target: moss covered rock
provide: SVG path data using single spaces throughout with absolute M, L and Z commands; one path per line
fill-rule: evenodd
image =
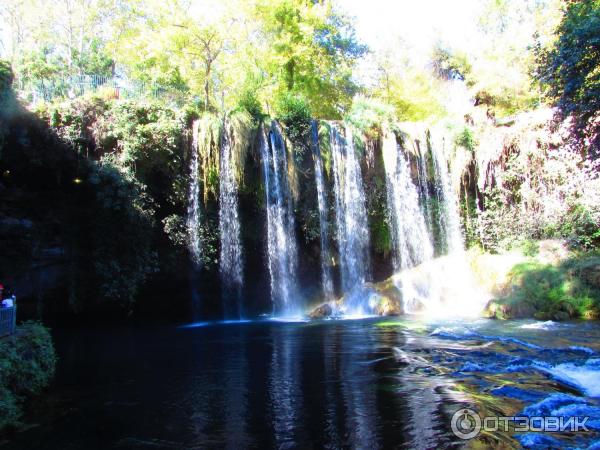
M 576 318 L 597 319 L 600 302 L 600 262 L 599 257 L 571 255 L 566 259 L 560 249 L 555 246 L 548 249 L 552 257 L 542 251 L 540 255 L 514 265 L 506 275 L 504 284 L 496 289 L 494 299 L 489 302 L 485 310 L 485 315 L 492 318 L 503 319 L 534 318 L 540 320 L 564 321 Z

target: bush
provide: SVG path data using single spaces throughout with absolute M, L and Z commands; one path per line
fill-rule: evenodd
M 242 95 L 238 103 L 238 110 L 247 112 L 254 120 L 254 121 L 258 122 L 264 117 L 264 113 L 260 102 L 255 93 L 251 91 L 245 91 Z
M 576 205 L 570 212 L 568 219 L 562 223 L 559 229 L 560 234 L 568 239 L 571 247 L 586 250 L 590 250 L 596 248 L 600 245 L 600 230 L 591 212 L 585 207 L 581 205 Z
M 600 264 L 600 257 L 588 257 L 580 258 L 574 257 L 557 265 L 547 264 L 535 259 L 515 265 L 509 273 L 507 283 L 509 294 L 498 300 L 499 304 L 510 305 L 515 310 L 528 311 L 537 318 L 543 320 L 563 320 L 573 318 L 588 318 L 596 316 L 600 303 L 600 292 L 594 275 Z
M 55 374 L 56 358 L 55 352 L 49 331 L 39 323 L 27 322 L 17 329 L 17 333 L 11 337 L 0 340 L 0 430 L 10 426 L 16 425 L 23 412 L 23 404 L 29 398 L 40 393 L 48 384 Z
M 381 126 L 386 124 L 390 125 L 394 119 L 394 111 L 393 107 L 379 100 L 358 96 L 354 100 L 350 111 L 346 119 L 350 123 L 358 130 L 368 134 Z
M 566 2 L 562 20 L 556 32 L 557 38 L 548 49 L 537 48 L 537 67 L 533 76 L 541 80 L 547 97 L 558 110 L 558 120 L 573 117 L 571 132 L 573 138 L 582 144 L 582 150 L 591 151 L 596 159 L 600 154 L 600 127 L 597 119 L 600 111 L 600 86 L 598 75 L 600 64 L 600 42 L 598 38 L 598 29 L 600 21 L 600 1 L 596 0 Z
M 311 129 L 311 112 L 307 101 L 301 96 L 287 93 L 280 97 L 276 104 L 276 117 L 286 126 L 286 134 L 297 150 L 303 151 L 306 144 L 309 140 Z
M 112 158 L 105 158 L 95 168 L 95 173 L 90 177 L 90 181 L 95 187 L 96 200 L 98 204 L 92 228 L 93 260 L 101 298 L 129 306 L 134 302 L 139 288 L 157 268 L 157 256 L 153 247 L 154 213 L 151 202 L 144 190 L 144 186 L 135 180 L 132 175 L 119 169 Z
M 10 64 L 6 61 L 0 59 L 0 99 L 2 99 L 11 88 L 14 77 Z
M 470 127 L 466 126 L 455 136 L 455 145 L 462 147 L 472 152 L 474 151 L 477 145 L 476 139 L 474 135 L 473 131 Z

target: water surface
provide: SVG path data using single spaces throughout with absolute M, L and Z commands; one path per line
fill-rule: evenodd
M 56 343 L 60 359 L 56 382 L 26 421 L 30 427 L 14 436 L 2 449 L 49 449 L 320 448 L 446 448 L 464 444 L 450 432 L 450 417 L 460 407 L 471 407 L 482 413 L 503 415 L 568 413 L 591 416 L 592 432 L 576 434 L 510 433 L 483 433 L 479 444 L 510 447 L 528 446 L 544 448 L 548 445 L 587 448 L 597 441 L 600 427 L 600 326 L 595 323 L 544 323 L 528 321 L 495 322 L 490 320 L 429 322 L 405 318 L 289 323 L 268 321 L 223 324 L 201 323 L 194 327 L 174 327 L 89 330 L 56 334 Z

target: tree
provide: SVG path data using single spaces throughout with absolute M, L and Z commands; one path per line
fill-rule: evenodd
M 376 53 L 371 54 L 368 60 L 369 66 L 377 69 L 369 90 L 376 98 L 393 108 L 397 117 L 403 121 L 421 121 L 440 117 L 444 112 L 442 98 L 443 90 L 443 82 L 435 78 L 429 68 L 415 65 L 408 56 L 408 44 L 401 38 L 394 41 Z
M 571 1 L 567 5 L 560 24 L 556 32 L 557 41 L 548 48 L 538 47 L 537 56 L 537 68 L 535 74 L 541 81 L 545 94 L 552 104 L 558 108 L 558 119 L 573 118 L 572 135 L 579 143 L 589 142 L 594 157 L 598 157 L 600 149 L 600 122 L 599 118 L 600 104 L 600 0 L 584 0 L 580 2 Z
M 52 70 L 62 75 L 111 75 L 114 67 L 112 58 L 105 51 L 106 36 L 104 32 L 107 19 L 114 3 L 107 0 L 16 0 L 0 7 L 0 15 L 8 29 L 9 41 L 6 46 L 8 55 L 18 74 L 25 70 L 30 77 L 37 72 L 48 76 L 48 66 L 57 66 Z M 39 68 L 33 67 L 39 63 Z
M 265 56 L 265 69 L 272 82 L 272 92 L 274 97 L 298 94 L 306 98 L 313 114 L 318 117 L 329 118 L 339 117 L 342 112 L 350 106 L 352 96 L 357 90 L 352 80 L 352 70 L 358 58 L 367 50 L 356 41 L 352 25 L 348 18 L 336 11 L 331 1 L 283 0 L 259 0 L 255 9 L 256 18 L 261 23 L 262 41 L 266 47 Z

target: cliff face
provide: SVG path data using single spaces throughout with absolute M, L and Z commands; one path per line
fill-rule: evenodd
M 31 113 L 20 109 L 15 101 L 2 123 L 0 237 L 4 250 L 0 258 L 0 280 L 14 288 L 29 316 L 115 310 L 186 314 L 192 295 L 199 296 L 204 315 L 222 315 L 221 282 L 219 275 L 219 155 L 224 122 L 232 140 L 236 174 L 239 178 L 239 216 L 244 263 L 244 290 L 248 314 L 270 312 L 266 202 L 259 134 L 261 122 L 237 112 L 226 120 L 189 109 L 176 110 L 157 105 L 88 99 L 80 99 Z M 493 252 L 528 239 L 563 237 L 587 249 L 597 244 L 599 188 L 593 165 L 565 145 L 560 132 L 550 127 L 551 110 L 523 114 L 500 125 L 486 118 L 471 120 L 459 130 L 401 123 L 395 131 L 400 152 L 407 158 L 411 181 L 416 187 L 420 206 L 429 215 L 431 239 L 435 243 L 443 241 L 439 178 L 434 149 L 450 161 L 452 187 L 459 197 L 463 230 L 468 242 Z M 307 124 L 282 124 L 289 161 L 287 176 L 292 194 L 298 255 L 298 284 L 307 304 L 320 301 L 321 265 L 320 226 L 314 157 Z M 360 167 L 368 219 L 369 258 L 373 283 L 387 279 L 393 272 L 392 239 L 383 155 L 384 126 L 376 124 L 355 134 L 354 145 Z M 193 151 L 200 152 L 202 270 L 191 273 L 186 222 L 190 176 L 190 158 Z M 321 122 L 319 130 L 328 223 L 327 236 L 330 242 L 334 281 L 339 295 L 339 247 L 335 227 L 334 179 L 330 141 L 331 123 Z M 200 120 L 201 143 L 193 147 L 192 121 Z M 446 249 L 435 245 L 435 255 L 445 254 Z
M 554 124 L 553 111 L 544 109 L 521 114 L 501 121 L 484 120 L 476 123 L 472 128 L 476 141 L 472 150 L 458 145 L 452 157 L 452 174 L 454 188 L 459 192 L 467 237 L 470 242 L 481 244 L 485 250 L 496 251 L 527 239 L 566 238 L 575 246 L 585 249 L 595 247 L 599 242 L 594 234 L 600 223 L 600 210 L 598 206 L 600 184 L 597 174 L 597 163 L 570 146 L 567 137 L 568 124 Z

